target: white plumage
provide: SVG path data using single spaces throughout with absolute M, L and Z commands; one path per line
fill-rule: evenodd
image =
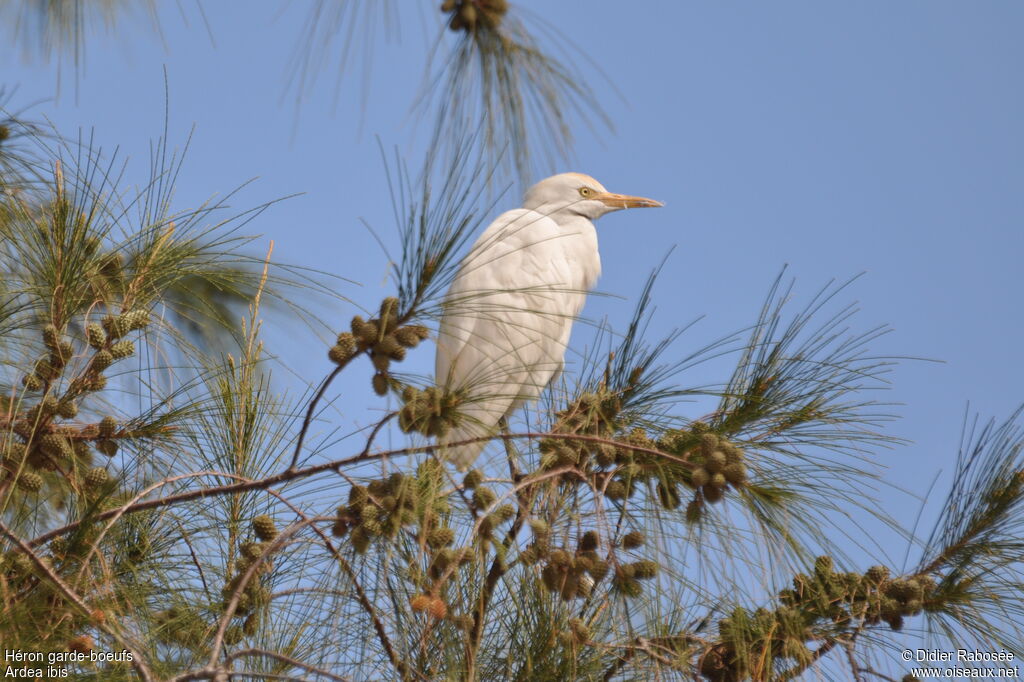
M 460 408 L 461 422 L 444 440 L 445 444 L 496 433 L 499 420 L 540 395 L 545 386 L 561 372 L 572 326 L 601 270 L 596 229 L 591 221 L 609 212 L 623 208 L 662 205 L 651 199 L 609 193 L 592 177 L 575 173 L 565 173 L 542 180 L 527 191 L 522 208 L 503 213 L 481 235 L 461 265 L 446 296 L 438 338 L 435 374 L 438 385 L 461 392 L 466 397 Z M 463 469 L 470 467 L 486 443 L 482 441 L 446 448 L 442 455 Z

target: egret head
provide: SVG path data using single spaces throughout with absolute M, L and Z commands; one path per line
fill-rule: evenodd
M 626 208 L 663 206 L 662 202 L 642 197 L 625 195 L 608 192 L 601 183 L 588 175 L 577 173 L 563 173 L 544 179 L 533 186 L 526 192 L 523 207 L 554 217 L 558 214 L 567 215 L 578 215 L 593 220 L 607 213 Z

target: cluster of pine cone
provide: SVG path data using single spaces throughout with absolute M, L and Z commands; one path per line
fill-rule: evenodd
M 695 491 L 686 511 L 686 518 L 693 523 L 701 518 L 705 504 L 719 502 L 729 488 L 741 488 L 748 483 L 748 469 L 744 451 L 702 422 L 694 422 L 689 429 L 670 429 L 654 439 L 643 428 L 635 428 L 623 434 L 622 401 L 613 392 L 603 390 L 582 395 L 557 414 L 552 432 L 559 434 L 588 436 L 595 440 L 550 437 L 540 440 L 541 469 L 548 470 L 569 465 L 590 478 L 594 488 L 613 501 L 631 497 L 639 483 L 649 481 L 655 490 L 658 502 L 667 510 L 680 507 L 686 487 Z
M 492 509 L 497 499 L 497 494 L 490 488 L 483 485 L 483 473 L 479 470 L 475 469 L 467 472 L 463 480 L 463 488 L 468 491 L 473 491 L 468 504 L 471 510 L 477 518 L 477 534 L 481 539 L 489 540 L 497 526 L 513 518 L 516 513 L 516 509 L 513 505 L 505 504 Z
M 873 566 L 863 574 L 833 572 L 830 557 L 818 557 L 813 576 L 799 574 L 794 577 L 793 589 L 780 591 L 779 598 L 783 604 L 808 606 L 813 614 L 833 619 L 862 618 L 869 626 L 884 621 L 895 631 L 901 630 L 904 617 L 918 615 L 936 589 L 936 581 L 929 575 L 890 578 L 889 571 L 885 566 Z
M 492 30 L 497 28 L 508 10 L 508 0 L 444 0 L 440 8 L 442 12 L 450 14 L 449 27 L 452 31 L 464 31 L 468 33 L 473 33 L 479 28 Z
M 714 503 L 722 499 L 725 491 L 730 485 L 738 488 L 747 483 L 748 475 L 743 452 L 740 448 L 723 437 L 710 432 L 700 434 L 700 449 L 689 460 L 698 466 L 691 472 L 690 485 L 699 491 L 704 500 Z
M 257 564 L 256 573 L 248 581 L 240 593 L 233 618 L 241 619 L 241 624 L 231 624 L 224 632 L 224 642 L 232 646 L 239 643 L 243 638 L 256 635 L 261 623 L 261 609 L 270 601 L 270 592 L 261 577 L 272 570 L 272 562 L 263 556 L 278 533 L 276 525 L 269 515 L 259 515 L 252 520 L 252 528 L 256 539 L 244 543 L 239 547 L 241 556 L 235 563 L 233 577 L 228 580 L 221 592 L 226 606 L 238 587 L 242 578 L 253 564 Z M 193 606 L 175 606 L 157 613 L 155 619 L 159 627 L 159 636 L 162 641 L 175 645 L 194 649 L 208 645 L 217 623 L 217 613 L 205 614 Z
M 415 347 L 428 336 L 429 332 L 426 327 L 419 325 L 399 325 L 399 300 L 390 296 L 381 303 L 379 317 L 365 320 L 360 316 L 354 316 L 351 321 L 351 332 L 341 332 L 328 353 L 329 360 L 339 365 L 345 365 L 358 353 L 368 351 L 376 371 L 372 379 L 372 385 L 376 394 L 382 396 L 387 394 L 390 384 L 388 373 L 392 361 L 402 361 L 406 356 L 406 350 Z
M 454 531 L 441 522 L 451 511 L 447 499 L 439 493 L 443 477 L 443 467 L 433 460 L 425 460 L 418 468 L 415 476 L 397 472 L 383 478 L 371 481 L 366 485 L 353 485 L 349 492 L 347 503 L 338 507 L 332 533 L 339 538 L 349 536 L 357 553 L 365 553 L 374 538 L 392 539 L 404 528 L 419 525 L 421 533 L 429 546 L 438 550 L 451 544 L 454 539 Z
M 731 615 L 719 622 L 719 641 L 708 650 L 701 659 L 701 674 L 713 682 L 731 682 L 749 678 L 756 666 L 770 658 L 787 658 L 801 663 L 810 660 L 812 653 L 807 644 L 822 627 L 844 626 L 862 621 L 866 626 L 884 622 L 895 631 L 902 629 L 904 617 L 919 614 L 936 591 L 936 581 L 929 574 L 890 579 L 889 570 L 883 566 L 873 566 L 864 573 L 834 571 L 832 557 L 823 556 L 817 558 L 812 574 L 797 574 L 793 580 L 793 588 L 779 592 L 780 606 L 774 610 L 760 608 L 752 612 L 738 606 Z
M 134 342 L 122 338 L 131 332 L 149 326 L 150 316 L 147 310 L 132 310 L 116 315 L 106 315 L 100 323 L 89 323 L 85 330 L 85 342 L 93 350 L 87 365 L 66 387 L 62 394 L 57 391 L 57 381 L 75 354 L 74 343 L 53 324 L 46 325 L 40 334 L 48 353 L 36 361 L 31 372 L 23 376 L 21 382 L 28 393 L 43 392 L 38 401 L 17 415 L 10 427 L 10 436 L 0 439 L 0 473 L 17 479 L 17 487 L 28 492 L 39 492 L 45 481 L 39 472 L 61 471 L 64 475 L 73 471 L 87 489 L 99 489 L 108 482 L 109 474 L 105 467 L 92 467 L 92 448 L 109 457 L 116 455 L 119 426 L 114 417 L 105 417 L 98 423 L 81 426 L 57 423 L 57 419 L 72 419 L 78 415 L 77 399 L 84 394 L 101 390 L 106 387 L 105 371 L 117 361 L 135 354 Z
M 541 582 L 550 592 L 557 593 L 565 601 L 590 596 L 594 586 L 610 574 L 613 588 L 624 595 L 634 597 L 639 595 L 642 589 L 639 581 L 655 577 L 659 569 L 657 562 L 647 560 L 611 562 L 599 554 L 600 538 L 597 532 L 592 530 L 584 532 L 580 537 L 574 550 L 564 547 L 551 547 L 551 528 L 543 520 L 535 519 L 529 523 L 534 536 L 533 542 L 524 549 L 519 558 L 526 565 L 541 564 Z M 641 547 L 646 539 L 638 530 L 625 534 L 619 544 L 620 548 L 631 550 Z
M 255 635 L 260 625 L 260 611 L 269 601 L 270 595 L 269 590 L 260 576 L 268 573 L 274 568 L 269 558 L 262 558 L 278 534 L 275 522 L 269 515 L 259 515 L 252 520 L 252 529 L 256 539 L 242 544 L 240 548 L 241 557 L 235 562 L 233 577 L 228 581 L 222 591 L 225 607 L 238 588 L 242 579 L 252 566 L 256 565 L 255 574 L 248 580 L 240 593 L 234 614 L 235 618 L 244 618 L 242 625 L 231 625 L 225 632 L 225 642 L 230 645 L 237 644 L 243 637 Z
M 590 436 L 602 439 L 612 439 L 618 427 L 619 415 L 622 408 L 621 400 L 612 391 L 586 392 L 557 414 L 552 433 Z M 541 469 L 548 470 L 564 466 L 573 466 L 584 470 L 591 464 L 604 468 L 623 461 L 630 456 L 631 450 L 608 443 L 593 441 L 556 438 L 547 438 L 540 441 Z
M 398 414 L 398 423 L 402 431 L 407 433 L 415 431 L 431 437 L 445 437 L 453 427 L 458 426 L 460 397 L 454 393 L 445 392 L 437 387 L 429 387 L 422 391 L 407 385 L 402 392 L 403 407 Z

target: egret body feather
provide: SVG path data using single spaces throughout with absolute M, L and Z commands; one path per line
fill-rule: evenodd
M 524 207 L 503 213 L 482 233 L 462 263 L 446 296 L 438 337 L 435 376 L 440 387 L 463 394 L 458 425 L 444 438 L 443 445 L 477 437 L 479 442 L 445 447 L 442 455 L 463 469 L 471 465 L 486 444 L 486 437 L 496 433 L 500 419 L 511 414 L 525 402 L 535 400 L 551 380 L 561 372 L 572 326 L 584 305 L 586 294 L 596 282 L 602 269 L 593 219 L 619 208 L 662 205 L 654 200 L 608 193 L 593 177 L 567 172 L 542 181 L 526 192 Z

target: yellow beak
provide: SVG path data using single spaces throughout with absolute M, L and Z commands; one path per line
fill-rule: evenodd
M 593 199 L 600 201 L 606 205 L 613 208 L 660 207 L 664 205 L 662 202 L 649 198 L 606 192 L 596 194 Z

